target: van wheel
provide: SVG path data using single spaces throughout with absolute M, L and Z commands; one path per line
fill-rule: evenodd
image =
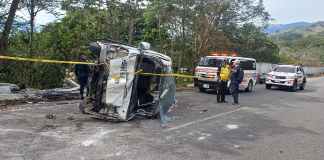
M 271 89 L 272 85 L 270 84 L 266 84 L 266 89 Z
M 202 88 L 204 87 L 199 87 L 199 91 L 202 92 L 206 92 L 206 89 Z
M 291 88 L 290 86 L 290 91 L 292 92 L 296 92 L 297 90 L 297 84 L 296 80 Z
M 253 90 L 253 83 L 254 82 L 250 81 L 247 88 L 244 90 L 247 92 L 252 92 Z

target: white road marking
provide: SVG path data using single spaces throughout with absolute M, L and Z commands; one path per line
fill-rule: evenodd
M 181 125 L 166 129 L 165 131 L 164 129 L 164 132 L 168 132 L 181 129 L 195 124 L 210 120 L 224 116 L 240 111 L 244 109 L 246 109 L 246 107 L 240 107 L 242 108 L 235 109 L 235 110 L 223 113 L 217 114 L 213 116 L 208 117 L 194 121 L 186 123 Z

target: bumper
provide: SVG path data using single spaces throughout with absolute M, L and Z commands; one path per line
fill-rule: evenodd
M 292 79 L 281 80 L 273 79 L 266 79 L 265 84 L 269 85 L 280 86 L 292 87 L 294 83 L 294 80 Z
M 210 89 L 217 89 L 218 82 L 217 84 L 217 82 L 209 81 L 203 81 L 199 80 L 197 84 L 199 88 Z

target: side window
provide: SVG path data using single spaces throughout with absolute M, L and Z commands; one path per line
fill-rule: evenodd
M 240 67 L 244 70 L 255 70 L 256 68 L 256 62 L 251 60 L 242 60 L 240 64 Z
M 253 67 L 251 68 L 254 70 L 256 70 L 256 61 L 251 61 Z

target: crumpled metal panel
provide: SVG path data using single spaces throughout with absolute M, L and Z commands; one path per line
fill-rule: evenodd
M 133 57 L 125 57 L 116 59 L 112 59 L 110 62 L 110 71 L 107 83 L 106 94 L 106 104 L 118 107 L 117 110 L 119 114 L 122 119 L 126 120 L 127 116 L 128 107 L 130 102 L 131 93 L 134 77 L 136 60 L 136 56 L 131 56 Z

